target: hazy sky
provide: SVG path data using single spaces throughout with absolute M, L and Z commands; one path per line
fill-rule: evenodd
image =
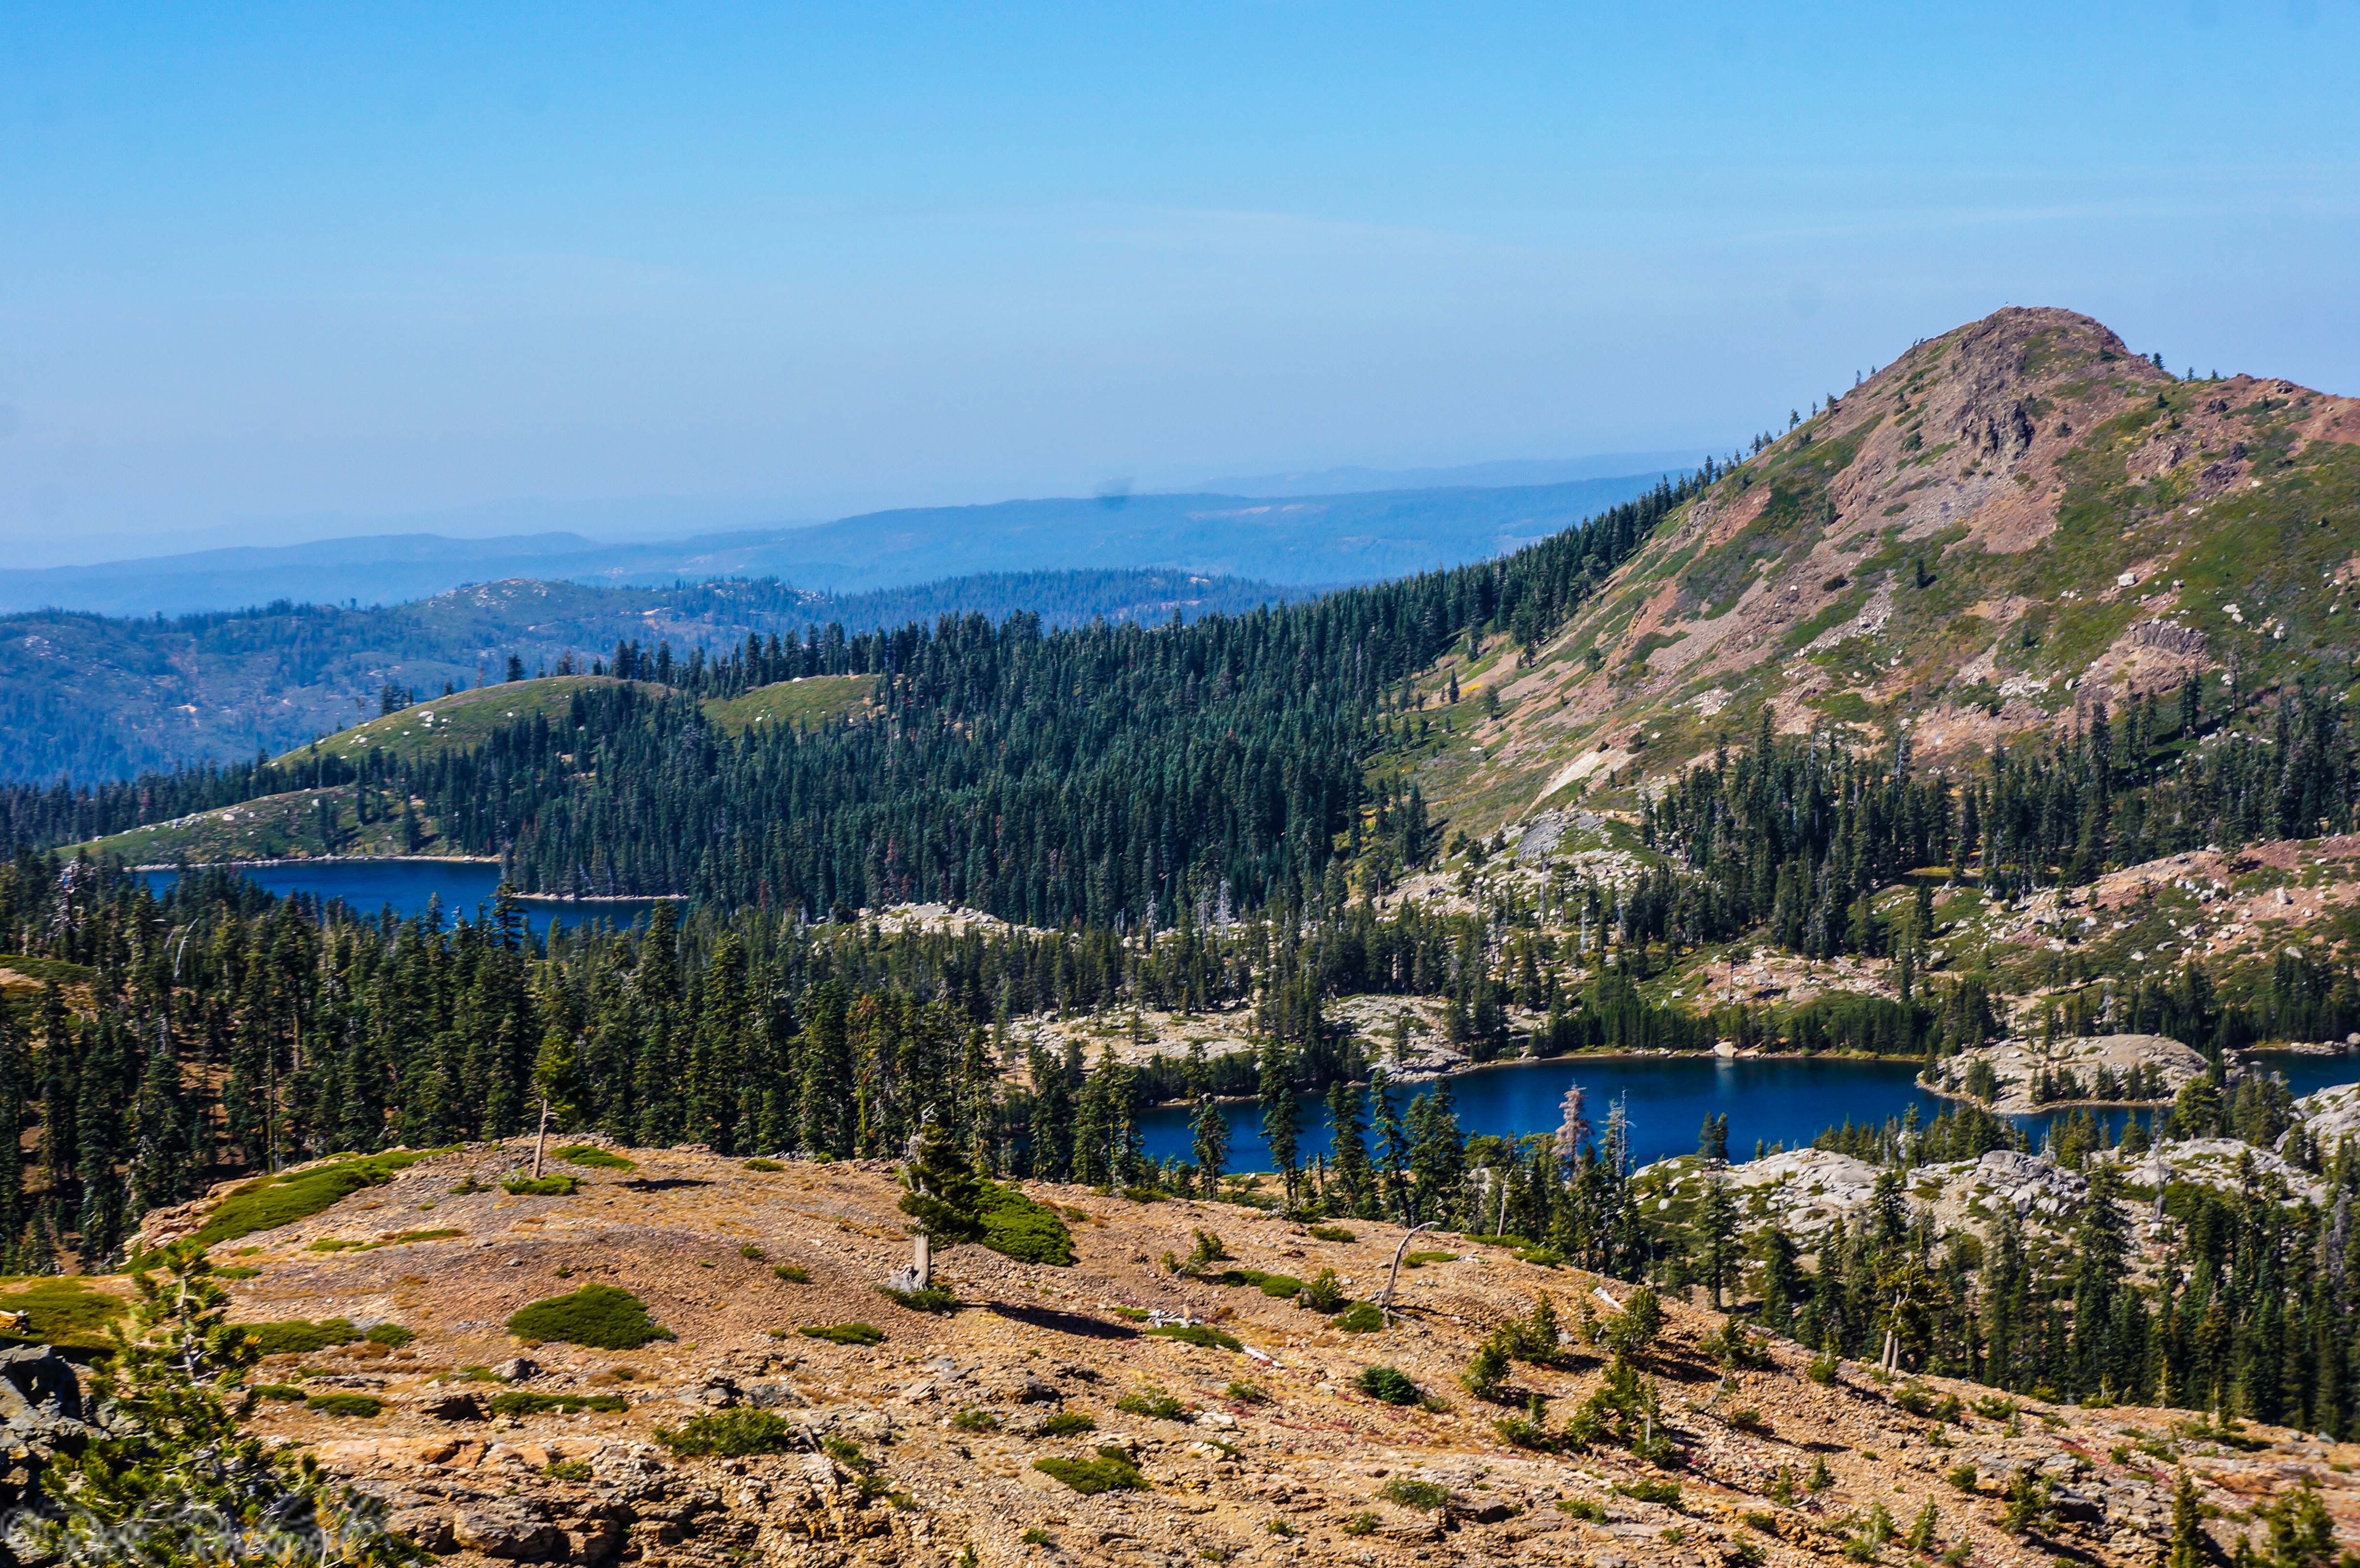
M 1157 488 L 1214 474 L 1356 463 L 1389 467 L 1735 442 L 1923 337 L 2009 302 L 2083 309 L 2179 368 L 2250 370 L 2360 392 L 2360 158 L 2351 124 L 2360 40 L 2354 3 L 1768 6 L 1237 4 L 923 7 L 846 5 L 14 6 L 0 14 L 0 534 L 18 565 L 104 548 L 105 534 L 327 531 L 453 507 L 474 528 L 809 517 L 885 505 L 1086 492 L 1118 476 Z

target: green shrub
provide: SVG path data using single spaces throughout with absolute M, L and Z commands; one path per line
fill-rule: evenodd
M 1229 1260 L 1231 1257 L 1218 1234 L 1196 1228 L 1193 1233 L 1193 1247 L 1186 1266 L 1192 1270 L 1201 1270 L 1211 1263 Z
M 307 1410 L 332 1417 L 368 1419 L 380 1414 L 386 1408 L 385 1401 L 366 1394 L 338 1392 L 310 1396 L 305 1401 Z
M 1427 1511 L 1440 1510 L 1449 1504 L 1448 1489 L 1438 1484 L 1398 1475 L 1387 1482 L 1379 1494 L 1381 1497 L 1405 1508 Z
M 1218 1348 L 1234 1351 L 1242 1349 L 1241 1344 L 1236 1337 L 1205 1324 L 1168 1324 L 1146 1330 L 1148 1336 L 1173 1339 L 1202 1348 Z
M 1762 1433 L 1769 1431 L 1767 1423 L 1758 1409 L 1749 1406 L 1734 1408 L 1727 1413 L 1727 1421 L 1732 1427 L 1753 1433 Z
M 1364 1334 L 1381 1332 L 1385 1326 L 1382 1312 L 1371 1302 L 1360 1301 L 1352 1302 L 1332 1320 L 1332 1325 L 1347 1333 Z
M 1057 1480 L 1082 1496 L 1095 1496 L 1110 1491 L 1146 1489 L 1147 1484 L 1141 1473 L 1120 1450 L 1109 1448 L 1091 1459 L 1041 1458 L 1034 1461 L 1032 1468 Z
M 571 1144 L 549 1150 L 550 1158 L 589 1168 L 626 1171 L 637 1169 L 637 1162 L 595 1145 L 583 1144 Z
M 1772 1365 L 1767 1335 L 1751 1334 L 1743 1323 L 1733 1318 L 1725 1322 L 1721 1328 L 1699 1342 L 1699 1348 L 1729 1369 L 1763 1369 Z
M 1681 1486 L 1676 1482 L 1641 1477 L 1614 1486 L 1616 1491 L 1637 1501 L 1676 1508 L 1681 1498 Z
M 1595 1523 L 1606 1523 L 1609 1517 L 1605 1507 L 1594 1500 L 1576 1498 L 1559 1498 L 1555 1505 L 1557 1510 L 1574 1519 Z
M 1303 1281 L 1291 1276 L 1250 1269 L 1229 1269 L 1209 1278 L 1215 1282 L 1229 1286 L 1251 1286 L 1258 1288 L 1265 1294 L 1276 1299 L 1289 1299 L 1296 1296 L 1306 1288 Z
M 628 1409 L 627 1401 L 619 1396 L 608 1394 L 588 1395 L 510 1390 L 495 1396 L 489 1402 L 489 1410 L 494 1416 L 517 1417 L 547 1413 L 572 1414 L 586 1410 L 607 1413 L 621 1413 Z
M 809 1284 L 811 1278 L 808 1270 L 799 1266 L 791 1264 L 775 1264 L 771 1271 L 776 1278 L 783 1281 L 800 1284 Z
M 1271 1398 L 1268 1392 L 1251 1381 L 1232 1381 L 1225 1386 L 1224 1396 L 1235 1401 L 1251 1404 L 1270 1403 Z
M 323 1212 L 354 1192 L 389 1181 L 395 1174 L 425 1159 L 450 1149 L 394 1152 L 344 1160 L 300 1171 L 258 1178 L 239 1187 L 222 1201 L 206 1223 L 190 1239 L 203 1247 L 276 1227 Z
M 877 1285 L 876 1291 L 907 1310 L 927 1313 L 940 1314 L 955 1312 L 959 1304 L 956 1293 L 945 1287 L 934 1286 L 913 1290 L 901 1290 L 887 1285 Z
M 1317 1225 L 1308 1227 L 1308 1235 L 1316 1239 L 1334 1243 L 1350 1243 L 1356 1240 L 1356 1234 L 1349 1228 L 1340 1225 Z
M 538 1178 L 512 1175 L 503 1178 L 499 1184 L 502 1190 L 513 1195 L 560 1196 L 572 1195 L 579 1190 L 579 1179 L 569 1174 L 550 1174 Z
M 740 1257 L 746 1259 L 758 1261 L 765 1259 L 767 1255 L 762 1247 L 751 1243 L 744 1243 L 738 1249 Z
M 1955 1489 L 1971 1494 L 1976 1490 L 1979 1474 L 1976 1465 L 1963 1462 L 1948 1472 L 1945 1477 Z
M 1076 1260 L 1070 1230 L 1055 1210 L 1002 1184 L 985 1181 L 978 1184 L 985 1231 L 983 1246 L 1017 1262 L 1070 1268 Z
M 1038 1435 L 1050 1437 L 1069 1436 L 1096 1430 L 1097 1423 L 1094 1418 L 1087 1412 L 1072 1410 L 1061 1410 L 1043 1420 L 1036 1428 Z
M 512 1315 L 507 1322 L 508 1332 L 523 1338 L 574 1344 L 607 1350 L 635 1349 L 653 1341 L 675 1339 L 672 1331 L 652 1321 L 643 1301 L 627 1290 L 593 1283 L 570 1293 L 531 1303 Z
M 1436 1263 L 1457 1261 L 1461 1255 L 1454 1251 L 1443 1250 L 1421 1250 L 1407 1253 L 1403 1259 L 1404 1268 L 1415 1269 Z
M 1054 1546 L 1054 1539 L 1046 1530 L 1039 1527 L 1029 1527 L 1022 1533 L 1021 1539 L 1024 1544 L 1036 1546 L 1048 1547 Z
M 887 1337 L 882 1332 L 864 1323 L 856 1322 L 829 1325 L 803 1325 L 797 1330 L 802 1335 L 839 1345 L 865 1346 L 882 1343 Z
M 952 1418 L 950 1423 L 954 1430 L 970 1432 L 987 1432 L 999 1431 L 1002 1423 L 1000 1416 L 989 1410 L 973 1407 L 959 1410 Z
M 1338 1527 L 1347 1536 L 1360 1537 L 1373 1534 L 1380 1521 L 1373 1512 L 1362 1511 L 1347 1517 Z
M 1139 1204 L 1147 1204 L 1166 1200 L 1168 1194 L 1159 1189 L 1144 1186 L 1130 1186 L 1121 1189 L 1121 1194 L 1127 1201 Z
M 412 1343 L 416 1336 L 412 1331 L 399 1324 L 386 1323 L 374 1325 L 366 1331 L 363 1337 L 368 1342 L 386 1345 L 390 1348 L 399 1348 Z
M 107 1347 L 106 1324 L 127 1310 L 126 1299 L 95 1288 L 86 1276 L 54 1276 L 37 1279 L 22 1290 L 0 1295 L 0 1307 L 26 1313 L 27 1323 L 23 1336 L 0 1335 L 0 1343 L 42 1343 L 64 1348 L 100 1349 Z
M 746 1170 L 766 1172 L 781 1172 L 787 1168 L 781 1162 L 765 1158 L 755 1158 L 744 1160 L 743 1165 Z
M 1143 1385 L 1137 1389 L 1120 1398 L 1114 1408 L 1127 1413 L 1170 1421 L 1185 1420 L 1185 1408 L 1181 1400 L 1154 1385 Z
M 1840 1367 L 1839 1358 L 1831 1353 L 1823 1353 L 1811 1360 L 1805 1368 L 1806 1374 L 1812 1381 L 1824 1385 L 1832 1385 L 1837 1382 Z
M 306 1398 L 306 1391 L 299 1385 L 288 1383 L 266 1383 L 252 1386 L 251 1391 L 263 1399 L 283 1402 L 301 1401 Z
M 1349 1299 L 1345 1293 L 1338 1276 L 1333 1269 L 1324 1268 L 1304 1285 L 1296 1299 L 1299 1304 L 1324 1314 L 1334 1314 L 1345 1306 Z
M 1363 1369 L 1355 1379 L 1353 1386 L 1361 1393 L 1393 1405 L 1404 1406 L 1417 1403 L 1421 1391 L 1412 1379 L 1396 1368 L 1389 1366 L 1372 1366 Z
M 802 1432 L 794 1423 L 773 1411 L 745 1408 L 696 1415 L 676 1430 L 657 1427 L 657 1439 L 680 1456 L 714 1456 L 730 1458 L 793 1451 L 803 1443 Z
M 364 1336 L 348 1319 L 339 1317 L 317 1322 L 297 1319 L 261 1323 L 232 1325 L 255 1339 L 257 1355 L 311 1354 L 359 1340 Z
M 593 1468 L 584 1461 L 552 1461 L 541 1472 L 550 1478 L 572 1482 L 585 1482 L 593 1479 Z
M 258 1277 L 263 1271 L 258 1268 L 245 1266 L 225 1266 L 213 1269 L 213 1273 L 215 1278 L 229 1280 L 239 1280 Z

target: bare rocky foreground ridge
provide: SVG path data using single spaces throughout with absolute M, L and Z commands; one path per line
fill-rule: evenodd
M 1768 1367 L 1727 1371 L 1705 1349 L 1720 1314 L 1674 1304 L 1645 1369 L 1680 1455 L 1665 1470 L 1613 1447 L 1551 1455 L 1512 1447 L 1493 1427 L 1535 1392 L 1554 1402 L 1551 1428 L 1602 1379 L 1601 1349 L 1572 1342 L 1556 1367 L 1515 1366 L 1510 1406 L 1480 1401 L 1458 1382 L 1479 1341 L 1550 1292 L 1568 1329 L 1585 1301 L 1602 1316 L 1631 1287 L 1432 1233 L 1416 1240 L 1428 1260 L 1401 1272 L 1396 1326 L 1361 1334 L 1256 1289 L 1174 1275 L 1162 1260 L 1217 1231 L 1239 1268 L 1306 1278 L 1330 1267 L 1363 1299 L 1378 1293 L 1402 1231 L 1353 1220 L 1348 1243 L 1252 1209 L 1029 1185 L 1068 1216 L 1078 1262 L 1072 1269 L 1020 1264 L 977 1247 L 949 1250 L 942 1274 L 962 1304 L 946 1316 L 904 1311 L 872 1288 L 906 1258 L 892 1169 L 879 1163 L 748 1165 L 698 1150 L 623 1151 L 635 1170 L 552 1163 L 582 1183 L 567 1197 L 511 1196 L 491 1183 L 526 1148 L 482 1145 L 430 1158 L 311 1218 L 217 1246 L 246 1322 L 337 1318 L 406 1325 L 413 1342 L 272 1357 L 257 1377 L 379 1399 L 382 1414 L 338 1418 L 294 1402 L 264 1405 L 257 1430 L 312 1447 L 325 1465 L 386 1499 L 400 1527 L 450 1562 L 907 1563 L 1468 1563 L 1752 1564 L 1838 1558 L 1889 1517 L 1906 1530 L 1929 1498 L 1955 1562 L 2152 1563 L 2165 1550 L 2175 1459 L 2202 1481 L 2216 1542 L 2234 1544 L 2256 1505 L 2295 1485 L 2317 1485 L 2344 1541 L 2360 1541 L 2359 1448 L 2258 1426 L 2222 1438 L 2180 1411 L 2012 1405 L 1972 1385 L 1877 1377 L 1852 1363 L 1823 1387 L 1793 1345 L 1775 1345 Z M 596 1282 L 633 1291 L 677 1337 L 624 1353 L 519 1341 L 502 1326 L 523 1305 Z M 736 1459 L 675 1457 L 658 1432 L 727 1408 L 765 1410 L 792 1422 L 792 1451 Z M 1136 1463 L 1143 1488 L 1084 1497 L 1032 1463 L 1113 1452 Z M 2051 1521 L 2021 1537 L 1999 1528 L 2008 1480 L 2027 1467 L 2049 1479 Z M 497 1415 L 492 1401 L 514 1393 L 621 1396 L 622 1411 Z M 1432 1402 L 1395 1406 L 1355 1390 L 1368 1367 L 1398 1367 Z M 1240 1347 L 1203 1347 L 1145 1332 L 1152 1316 L 1210 1322 Z M 835 1345 L 795 1331 L 858 1321 L 876 1326 L 881 1344 Z M 1875 1551 L 1887 1563 L 1918 1560 L 1896 1538 Z M 1921 1414 L 1955 1393 L 1952 1422 Z

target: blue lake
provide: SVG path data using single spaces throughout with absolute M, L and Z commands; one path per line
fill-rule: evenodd
M 500 866 L 491 862 L 414 860 L 290 861 L 243 867 L 240 874 L 267 891 L 283 897 L 301 895 L 322 903 L 341 899 L 360 915 L 373 917 L 388 905 L 402 918 L 425 912 L 438 896 L 445 921 L 464 916 L 471 920 L 492 900 L 500 881 Z M 624 928 L 645 916 L 658 899 L 584 902 L 531 900 L 521 905 L 532 931 L 543 935 L 553 926 L 566 929 L 596 922 Z M 159 892 L 178 879 L 178 872 L 168 870 L 143 873 Z
M 1594 1127 L 1602 1127 L 1610 1102 L 1626 1095 L 1635 1164 L 1696 1152 L 1701 1123 L 1708 1115 L 1728 1116 L 1728 1150 L 1735 1160 L 1751 1159 L 1757 1142 L 1797 1147 L 1830 1127 L 1845 1122 L 1880 1124 L 1914 1105 L 1928 1122 L 1949 1104 L 1918 1086 L 1912 1062 L 1819 1057 L 1726 1061 L 1701 1057 L 1625 1058 L 1590 1057 L 1511 1063 L 1460 1073 L 1448 1080 L 1460 1126 L 1467 1133 L 1513 1136 L 1552 1130 L 1560 1123 L 1559 1105 L 1568 1084 L 1579 1082 L 1588 1094 L 1588 1115 Z M 2297 1096 L 2328 1085 L 2360 1081 L 2360 1057 L 2287 1056 L 2264 1057 L 2266 1068 L 2283 1075 Z M 1257 1105 L 1239 1101 L 1219 1106 L 1230 1128 L 1230 1167 L 1240 1171 L 1270 1168 Z M 1143 1120 L 1149 1155 L 1192 1157 L 1191 1106 L 1176 1104 L 1151 1107 Z M 1324 1099 L 1306 1094 L 1300 1101 L 1302 1159 L 1328 1151 L 1329 1142 Z M 2048 1116 L 2016 1117 L 2038 1144 Z M 1431 1084 L 1403 1084 L 1393 1092 L 1397 1108 Z M 2117 1138 L 2130 1111 L 2105 1112 Z

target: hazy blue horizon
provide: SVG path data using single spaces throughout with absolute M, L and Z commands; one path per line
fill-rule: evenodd
M 2010 303 L 2084 310 L 2177 369 L 2249 371 L 2360 392 L 2360 314 L 2349 309 L 2360 182 L 2344 123 L 2360 16 L 2348 2 L 2073 5 L 2005 16 L 1985 6 L 1437 7 L 1282 0 L 1168 8 L 815 4 L 786 9 L 425 5 L 379 12 L 276 6 L 18 8 L 0 53 L 0 540 L 32 565 L 66 539 L 255 538 L 296 520 L 537 508 L 632 519 L 653 506 L 759 525 L 1016 497 L 1183 488 L 1209 475 L 1440 468 L 1594 452 L 1721 450 L 1925 337 Z

